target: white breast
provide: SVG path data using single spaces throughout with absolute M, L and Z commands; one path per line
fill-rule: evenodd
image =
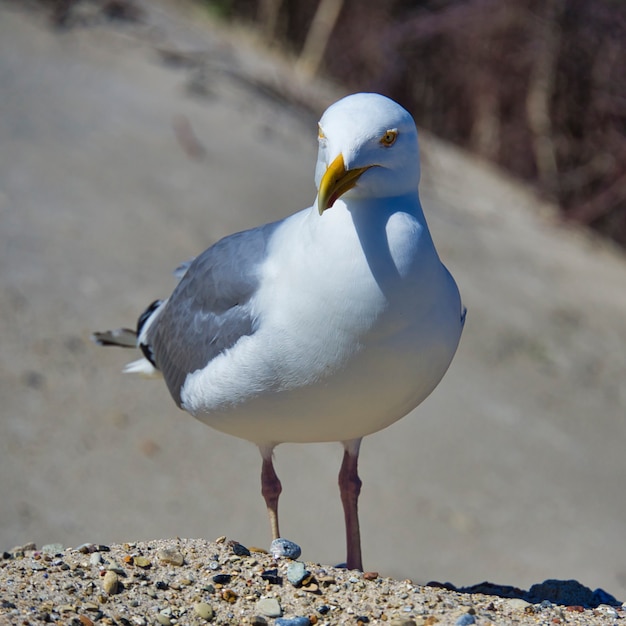
M 356 220 L 340 201 L 321 217 L 309 209 L 287 219 L 275 233 L 262 274 L 263 278 L 254 302 L 258 317 L 258 330 L 188 377 L 181 394 L 184 408 L 210 426 L 257 443 L 302 442 L 344 440 L 360 437 L 383 428 L 405 415 L 431 392 L 445 372 L 455 352 L 461 330 L 460 303 L 457 287 L 438 259 L 425 224 L 418 217 L 393 211 L 393 206 L 381 207 L 371 220 Z

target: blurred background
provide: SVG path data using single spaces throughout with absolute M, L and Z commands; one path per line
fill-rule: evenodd
M 377 90 L 396 99 L 412 112 L 421 128 L 422 200 L 440 254 L 457 279 L 469 311 L 465 334 L 451 370 L 434 394 L 403 421 L 365 440 L 361 457 L 364 566 L 385 575 L 468 585 L 487 580 L 526 588 L 547 578 L 574 579 L 626 599 L 626 453 L 626 192 L 625 3 L 606 0 L 376 2 L 367 0 L 280 1 L 0 0 L 0 549 L 29 542 L 102 543 L 180 536 L 213 538 L 225 534 L 248 545 L 268 546 L 269 534 L 260 487 L 260 456 L 251 444 L 216 433 L 176 409 L 163 384 L 122 375 L 120 369 L 137 354 L 98 348 L 89 342 L 91 331 L 131 325 L 148 303 L 173 289 L 173 268 L 227 234 L 290 214 L 313 203 L 317 121 L 326 106 L 349 91 Z M 344 560 L 343 522 L 336 481 L 342 452 L 337 445 L 284 446 L 276 450 L 276 469 L 283 482 L 281 526 L 286 536 L 303 546 L 303 559 L 332 564 Z
M 544 196 L 558 203 L 566 219 L 587 224 L 626 246 L 626 8 L 620 0 L 390 0 L 323 0 L 316 2 L 274 0 L 227 0 L 206 3 L 213 11 L 230 20 L 243 20 L 259 29 L 266 41 L 294 53 L 299 68 L 310 74 L 323 73 L 351 89 L 378 91 L 397 99 L 413 112 L 419 124 L 433 133 L 495 163 L 519 178 L 532 183 Z

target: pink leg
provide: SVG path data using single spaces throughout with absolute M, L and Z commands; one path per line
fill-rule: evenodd
M 278 521 L 278 501 L 282 488 L 280 481 L 274 470 L 272 458 L 273 446 L 268 448 L 260 448 L 263 459 L 262 466 L 261 480 L 262 484 L 262 494 L 265 500 L 269 517 L 272 539 L 276 539 L 280 537 Z
M 339 474 L 339 484 L 341 499 L 344 510 L 346 532 L 347 554 L 347 568 L 362 570 L 362 562 L 360 534 L 358 515 L 358 499 L 362 483 L 357 472 L 358 457 L 361 439 L 355 439 L 343 443 L 344 447 L 344 455 L 342 464 Z

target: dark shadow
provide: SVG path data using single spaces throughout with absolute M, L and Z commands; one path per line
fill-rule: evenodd
M 432 580 L 425 586 L 438 587 L 461 593 L 491 595 L 503 598 L 517 598 L 533 604 L 539 604 L 545 601 L 555 604 L 567 606 L 577 606 L 585 608 L 596 608 L 600 605 L 620 606 L 623 604 L 609 593 L 599 588 L 593 591 L 576 580 L 563 580 L 549 579 L 541 583 L 534 584 L 528 591 L 516 587 L 486 582 L 459 588 L 450 583 L 440 583 Z

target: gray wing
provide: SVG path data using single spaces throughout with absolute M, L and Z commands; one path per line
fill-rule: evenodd
M 255 320 L 250 301 L 259 286 L 259 268 L 266 255 L 268 242 L 278 223 L 273 223 L 255 229 L 235 234 L 222 239 L 192 261 L 169 299 L 164 305 L 147 331 L 146 342 L 156 365 L 162 372 L 170 392 L 176 403 L 180 406 L 180 391 L 188 374 L 204 367 L 216 356 L 236 343 L 243 336 L 255 333 Z

